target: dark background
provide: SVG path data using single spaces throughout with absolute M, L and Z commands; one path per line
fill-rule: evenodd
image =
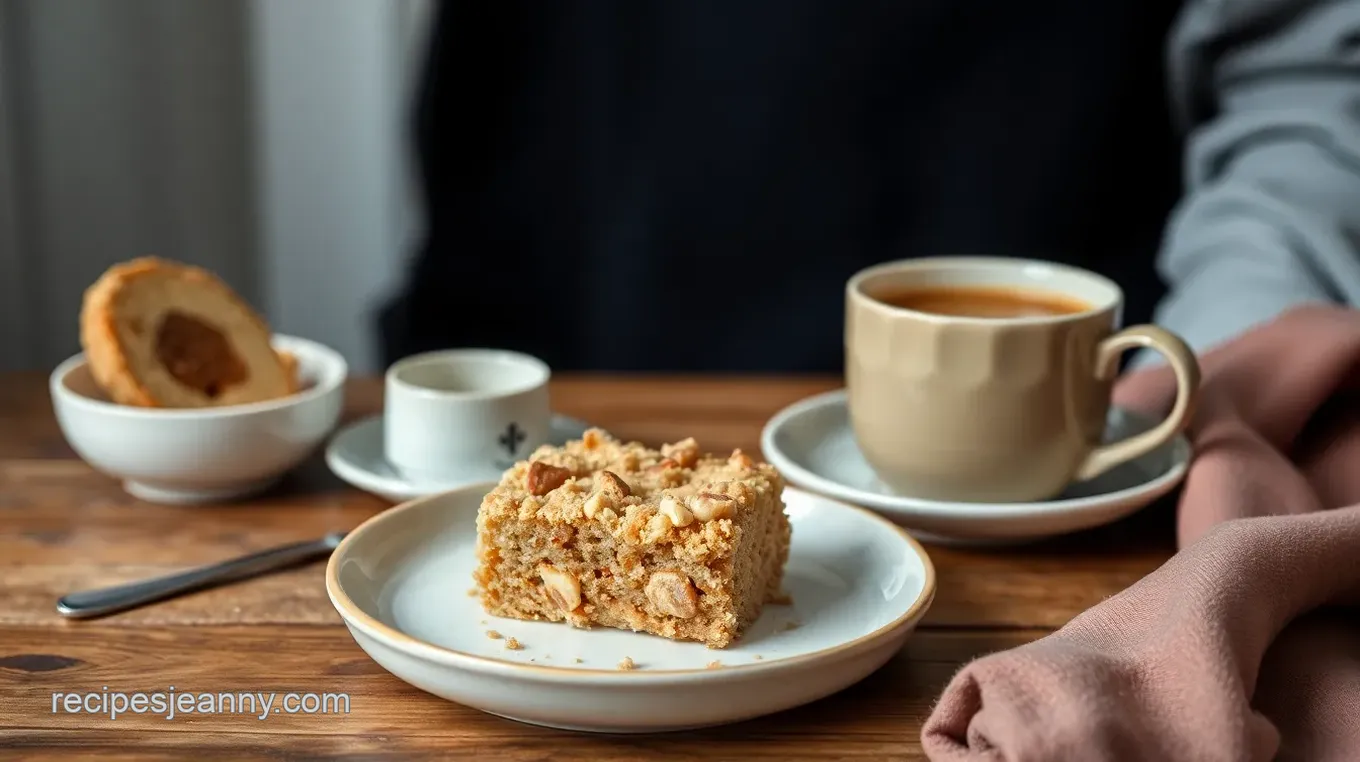
M 841 368 L 842 286 L 857 269 L 886 260 L 929 255 L 976 254 L 1053 259 L 1100 271 L 1125 287 L 1127 323 L 1147 321 L 1163 290 L 1153 265 L 1166 218 L 1179 193 L 1180 144 L 1168 115 L 1163 49 L 1177 3 L 1122 0 L 1045 2 L 888 2 L 819 0 L 535 2 L 441 2 L 413 123 L 430 228 L 397 297 L 384 308 L 379 323 L 385 361 L 441 346 L 497 346 L 535 353 L 557 369 L 673 371 L 837 371 Z

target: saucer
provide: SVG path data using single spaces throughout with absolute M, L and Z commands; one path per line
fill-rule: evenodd
M 376 415 L 346 426 L 333 437 L 326 451 L 326 462 L 331 471 L 351 485 L 394 502 L 401 502 L 431 495 L 471 483 L 497 480 L 504 468 L 492 468 L 474 477 L 444 482 L 417 481 L 409 479 L 397 471 L 384 457 L 383 415 Z M 551 434 L 548 444 L 561 445 L 571 439 L 579 439 L 588 427 L 585 422 L 555 414 L 550 422 Z
M 1133 513 L 1171 491 L 1184 477 L 1191 458 L 1191 446 L 1184 436 L 1178 436 L 1165 445 L 1089 481 L 1073 483 L 1063 494 L 1051 500 L 1022 503 L 969 503 L 923 499 L 895 494 L 879 481 L 859 450 L 850 424 L 845 389 L 811 397 L 785 408 L 768 422 L 761 436 L 763 456 L 780 471 L 790 483 L 878 511 L 925 540 L 945 542 L 996 543 L 1027 541 L 1102 525 Z M 1107 422 L 1106 441 L 1121 439 L 1151 427 L 1156 422 L 1129 410 L 1112 408 Z
M 351 532 L 330 557 L 326 575 L 327 593 L 360 647 L 382 667 L 413 686 L 446 699 L 518 721 L 564 729 L 621 733 L 668 731 L 730 723 L 802 705 L 844 689 L 875 671 L 898 652 L 933 600 L 936 576 L 926 552 L 903 530 L 867 511 L 792 488 L 784 495 L 794 531 L 784 583 L 792 605 L 769 605 L 739 641 L 724 649 L 610 628 L 576 629 L 567 624 L 499 618 L 484 613 L 478 598 L 466 595 L 475 565 L 476 515 L 482 496 L 494 485 L 482 483 L 409 503 L 376 515 Z M 617 668 L 626 656 L 637 665 L 632 671 Z M 505 648 L 510 636 L 523 645 L 522 651 Z

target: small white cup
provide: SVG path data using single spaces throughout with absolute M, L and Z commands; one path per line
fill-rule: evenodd
M 538 358 L 511 351 L 483 349 L 454 349 L 421 354 L 402 359 L 388 369 L 385 379 L 384 447 L 388 462 L 408 479 L 430 483 L 495 480 L 505 470 L 549 439 L 551 416 L 548 388 L 550 368 Z

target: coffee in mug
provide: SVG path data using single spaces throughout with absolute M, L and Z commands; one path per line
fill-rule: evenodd
M 1064 265 L 1024 260 L 961 257 L 906 260 L 864 269 L 848 281 L 845 343 L 850 415 L 856 438 L 867 461 L 890 490 L 913 497 L 976 502 L 1021 502 L 1056 497 L 1071 481 L 1091 478 L 1166 443 L 1187 425 L 1198 392 L 1199 370 L 1193 353 L 1178 336 L 1148 324 L 1117 331 L 1124 297 L 1117 285 L 1102 276 Z M 1163 354 L 1177 377 L 1178 397 L 1169 417 L 1151 430 L 1118 442 L 1102 444 L 1113 379 L 1124 351 L 1148 347 Z
M 932 314 L 987 318 L 1003 318 L 1070 314 L 1088 311 L 1091 307 L 1087 303 L 1061 294 L 1031 289 L 987 287 L 928 287 L 878 294 L 875 298 L 889 305 Z

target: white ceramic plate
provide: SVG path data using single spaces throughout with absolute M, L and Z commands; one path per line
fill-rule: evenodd
M 651 732 L 724 724 L 794 707 L 836 692 L 869 675 L 897 652 L 929 606 L 935 593 L 934 569 L 923 549 L 901 529 L 869 512 L 791 488 L 785 496 L 794 531 L 784 585 L 793 605 L 769 607 L 737 644 L 718 650 L 639 633 L 608 629 L 579 630 L 561 623 L 519 621 L 488 616 L 471 595 L 477 508 L 489 485 L 472 486 L 402 505 L 375 516 L 348 535 L 331 557 L 327 571 L 327 592 L 361 648 L 393 675 L 430 693 L 504 717 L 552 727 L 601 732 Z M 486 634 L 489 629 L 519 640 L 524 650 L 512 651 Z M 634 671 L 616 669 L 625 656 L 637 663 Z M 715 659 L 723 666 L 706 668 Z
M 383 416 L 375 415 L 346 426 L 334 436 L 326 450 L 326 461 L 332 472 L 351 485 L 394 502 L 401 502 L 431 495 L 466 485 L 467 481 L 440 483 L 413 481 L 397 471 L 386 459 L 384 453 Z M 588 427 L 584 422 L 555 414 L 551 421 L 550 444 L 560 445 L 571 439 L 579 439 Z M 499 472 L 490 472 L 477 481 L 488 480 L 493 481 L 499 477 Z
M 844 389 L 810 397 L 783 410 L 770 420 L 762 434 L 762 454 L 793 484 L 876 510 L 926 539 L 947 542 L 1003 542 L 1026 541 L 1101 525 L 1125 517 L 1171 491 L 1184 477 L 1191 455 L 1191 446 L 1182 435 L 1166 445 L 1087 482 L 1075 483 L 1054 500 L 1025 503 L 968 503 L 930 500 L 894 494 L 878 480 L 857 446 L 850 423 Z M 1137 413 L 1115 408 L 1110 413 L 1105 440 L 1122 439 L 1153 424 Z

